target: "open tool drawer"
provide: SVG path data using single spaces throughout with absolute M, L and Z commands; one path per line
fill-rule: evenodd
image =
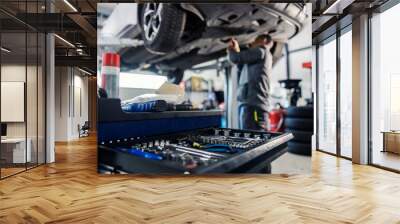
M 99 108 L 107 106 L 101 110 L 103 115 L 99 116 L 99 125 L 98 170 L 102 173 L 136 173 L 159 174 L 195 174 L 218 173 L 269 173 L 271 162 L 286 152 L 286 143 L 294 137 L 289 133 L 284 134 L 244 130 L 240 130 L 220 128 L 221 111 L 194 111 L 150 113 L 123 113 L 118 100 L 110 101 L 99 101 Z

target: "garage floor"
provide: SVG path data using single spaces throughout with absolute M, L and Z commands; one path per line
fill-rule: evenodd
M 150 223 L 339 223 L 398 223 L 400 219 L 400 194 L 400 179 L 398 174 L 367 166 L 352 165 L 349 161 L 318 152 L 314 153 L 312 164 L 313 173 L 309 175 L 253 175 L 189 177 L 119 176 L 98 175 L 96 171 L 96 139 L 92 137 L 67 144 L 58 144 L 56 153 L 57 163 L 40 167 L 0 181 L 0 223 Z
M 299 155 L 287 152 L 272 163 L 271 173 L 276 174 L 284 174 L 282 173 L 291 174 L 310 174 L 311 172 L 311 158 L 312 157 L 308 156 Z
M 393 153 L 389 152 L 383 152 L 376 150 L 373 154 L 373 163 L 378 165 L 386 167 L 397 170 L 400 170 L 400 155 L 398 154 Z

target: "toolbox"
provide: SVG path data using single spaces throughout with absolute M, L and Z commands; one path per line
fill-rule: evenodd
M 287 142 L 293 138 L 291 133 L 278 133 L 221 128 L 221 121 L 222 111 L 175 111 L 153 112 L 124 112 L 121 108 L 121 103 L 119 99 L 98 99 L 98 173 L 111 173 L 168 174 L 197 174 L 220 173 L 271 173 L 271 162 L 286 152 Z

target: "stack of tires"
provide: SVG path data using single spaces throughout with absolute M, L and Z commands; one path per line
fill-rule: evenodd
M 292 153 L 303 155 L 311 156 L 311 147 L 312 149 L 311 141 L 313 133 L 313 107 L 309 106 L 305 106 L 303 107 L 291 107 L 287 108 L 285 120 L 284 125 L 285 123 L 285 132 L 289 132 L 293 134 L 294 138 L 288 144 L 288 151 Z

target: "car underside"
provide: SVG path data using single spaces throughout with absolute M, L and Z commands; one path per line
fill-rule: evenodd
M 138 19 L 141 32 L 136 38 L 143 41 L 143 45 L 120 49 L 123 66 L 128 69 L 147 69 L 165 73 L 172 73 L 189 69 L 196 65 L 225 56 L 228 43 L 231 38 L 237 39 L 242 48 L 246 48 L 259 34 L 269 34 L 275 42 L 271 50 L 275 61 L 281 57 L 284 44 L 301 30 L 306 16 L 305 11 L 305 5 L 292 3 L 282 4 L 213 4 L 187 3 L 175 4 L 157 3 L 146 3 L 138 5 Z

